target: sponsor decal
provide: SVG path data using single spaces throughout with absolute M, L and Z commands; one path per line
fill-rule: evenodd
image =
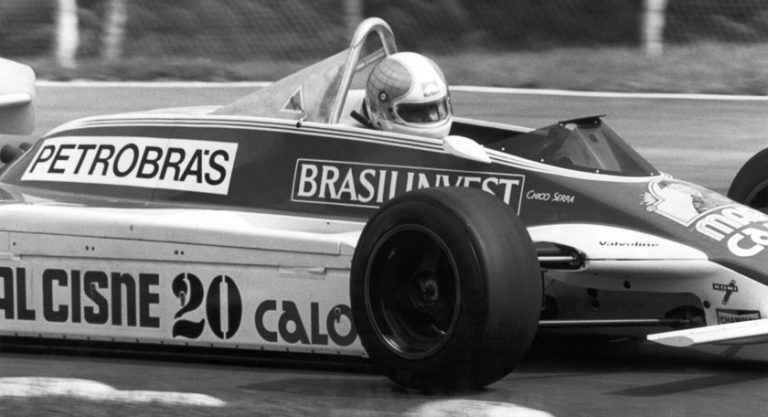
M 339 330 L 337 325 L 341 323 L 344 317 L 347 323 L 352 324 L 352 312 L 350 307 L 345 305 L 336 305 L 326 313 L 321 313 L 318 303 L 310 303 L 311 311 L 309 325 L 303 320 L 295 303 L 291 301 L 283 301 L 278 305 L 278 300 L 268 300 L 259 304 L 256 310 L 254 319 L 259 336 L 267 342 L 277 342 L 279 339 L 291 344 L 314 345 L 328 345 L 330 340 L 335 344 L 341 346 L 349 346 L 357 339 L 357 333 L 353 326 L 347 330 Z M 266 324 L 267 315 L 279 315 L 277 327 L 270 329 Z M 320 330 L 320 322 L 325 319 L 327 334 L 323 334 Z
M 178 190 L 224 195 L 228 192 L 238 145 L 234 143 L 179 139 L 168 139 L 141 137 L 85 137 L 59 137 L 48 139 L 38 150 L 21 179 L 25 181 L 47 181 L 129 186 Z
M 36 320 L 38 313 L 28 305 L 26 279 L 26 271 L 23 267 L 14 269 L 6 267 L 0 267 L 0 277 L 3 283 L 3 295 L 0 299 L 0 312 L 3 312 L 6 320 L 12 319 L 23 320 Z
M 37 277 L 33 278 L 26 267 L 0 267 L 0 324 L 6 321 L 22 321 L 64 326 L 58 328 L 65 332 L 83 325 L 105 326 L 111 335 L 118 336 L 129 334 L 123 330 L 134 328 L 144 332 L 154 330 L 169 339 L 234 341 L 235 337 L 252 343 L 330 346 L 349 346 L 357 341 L 357 333 L 353 323 L 351 307 L 342 303 L 328 307 L 310 300 L 303 305 L 292 300 L 268 298 L 245 300 L 235 278 L 222 274 L 205 281 L 192 272 L 183 272 L 161 279 L 160 273 L 47 268 Z
M 713 283 L 713 290 L 718 291 L 725 292 L 725 295 L 722 301 L 722 304 L 725 305 L 727 304 L 732 294 L 738 292 L 738 287 L 735 280 L 733 280 L 727 284 L 717 283 Z
M 436 80 L 431 80 L 421 84 L 421 88 L 423 93 L 423 97 L 427 98 L 438 94 L 442 91 L 439 85 Z
M 740 310 L 716 309 L 718 324 L 725 324 L 741 322 L 761 319 L 761 315 L 759 311 L 747 310 Z
M 217 275 L 206 290 L 200 278 L 191 273 L 182 273 L 175 277 L 172 285 L 174 295 L 179 298 L 182 307 L 176 312 L 172 333 L 174 338 L 198 339 L 207 326 L 221 340 L 231 339 L 243 325 L 243 300 L 233 278 Z M 254 322 L 255 328 L 262 341 L 272 343 L 285 342 L 289 344 L 314 345 L 329 345 L 329 340 L 339 346 L 350 346 L 357 338 L 357 333 L 353 325 L 351 307 L 344 305 L 336 305 L 326 312 L 321 312 L 319 303 L 311 302 L 309 323 L 302 317 L 295 302 L 287 300 L 281 301 L 271 299 L 262 301 L 255 307 Z M 190 320 L 184 317 L 199 309 L 206 311 L 206 317 L 199 320 Z M 321 319 L 324 319 L 326 333 L 321 332 Z M 271 327 L 275 319 L 277 324 Z
M 575 201 L 575 196 L 569 194 L 554 192 L 556 193 L 542 192 L 535 190 L 530 190 L 525 193 L 526 200 L 540 201 L 545 202 L 550 202 L 564 204 L 573 204 Z
M 730 283 L 726 284 L 717 283 L 713 283 L 713 290 L 727 292 L 738 292 L 738 287 L 734 279 Z
M 599 246 L 610 247 L 658 247 L 660 243 L 646 242 L 633 242 L 611 241 L 599 241 Z
M 643 196 L 642 203 L 647 211 L 656 213 L 685 226 L 689 226 L 696 220 L 708 212 L 721 206 L 734 204 L 732 200 L 715 192 L 691 183 L 670 178 L 663 178 L 651 181 L 648 185 L 648 190 Z
M 697 232 L 717 242 L 724 242 L 728 250 L 733 254 L 740 257 L 750 257 L 762 252 L 768 244 L 768 216 L 756 210 L 736 204 L 726 197 L 697 185 L 668 178 L 656 180 L 649 183 L 649 191 L 644 195 L 643 202 L 647 210 L 661 215 L 687 227 L 692 227 Z
M 291 201 L 300 202 L 376 208 L 397 195 L 417 189 L 436 187 L 468 187 L 477 188 L 495 195 L 519 212 L 525 176 L 517 174 L 463 171 L 391 165 L 364 164 L 340 161 L 301 159 L 296 161 Z
M 696 231 L 718 242 L 724 242 L 731 253 L 740 257 L 750 257 L 762 252 L 768 244 L 768 216 L 756 210 L 743 206 L 733 205 L 714 210 L 697 221 L 695 225 Z
M 3 283 L 3 295 L 0 299 L 0 312 L 4 313 L 4 319 L 31 320 L 41 320 L 51 323 L 81 323 L 149 328 L 158 328 L 160 324 L 159 317 L 152 312 L 159 303 L 159 275 L 151 273 L 132 274 L 120 272 L 69 270 L 52 268 L 44 270 L 39 280 L 31 280 L 40 285 L 40 290 L 31 293 L 42 293 L 42 302 L 39 311 L 30 305 L 26 292 L 28 275 L 25 268 L 0 267 L 0 279 Z

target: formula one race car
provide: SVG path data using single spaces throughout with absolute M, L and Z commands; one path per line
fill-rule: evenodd
M 52 130 L 28 150 L 6 147 L 0 184 L 3 200 L 0 210 L 0 333 L 7 338 L 65 339 L 126 345 L 314 355 L 365 357 L 402 386 L 419 389 L 462 390 L 483 387 L 506 375 L 521 360 L 537 331 L 545 328 L 616 329 L 675 346 L 721 343 L 723 351 L 768 339 L 768 216 L 701 187 L 660 173 L 633 150 L 597 116 L 561 121 L 537 130 L 455 117 L 450 135 L 437 139 L 370 129 L 349 114 L 361 108 L 362 92 L 355 87 L 378 61 L 397 50 L 388 24 L 372 17 L 358 26 L 349 48 L 229 105 L 166 110 L 79 119 Z M 34 93 L 27 77 L 1 108 L 4 128 L 10 129 Z

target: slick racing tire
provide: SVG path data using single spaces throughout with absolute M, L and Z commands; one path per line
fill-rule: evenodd
M 434 393 L 469 391 L 481 388 L 507 375 L 524 356 L 536 332 L 541 308 L 542 287 L 537 257 L 527 230 L 515 213 L 499 199 L 483 191 L 465 188 L 432 188 L 407 193 L 386 203 L 368 222 L 361 235 L 352 261 L 350 292 L 354 323 L 362 343 L 373 363 L 393 380 L 404 387 Z
M 739 171 L 735 177 L 728 191 L 728 197 L 736 201 L 764 212 L 768 213 L 768 149 L 764 149 L 752 157 L 747 162 Z

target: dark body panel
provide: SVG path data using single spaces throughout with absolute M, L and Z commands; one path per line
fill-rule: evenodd
M 595 181 L 537 172 L 503 163 L 488 164 L 455 157 L 443 151 L 438 141 L 414 142 L 378 134 L 373 138 L 367 130 L 358 134 L 326 128 L 278 124 L 248 125 L 180 122 L 177 126 L 170 120 L 165 124 L 97 126 L 56 132 L 43 140 L 5 173 L 2 183 L 23 187 L 29 192 L 63 192 L 109 199 L 136 199 L 145 203 L 224 207 L 261 211 L 283 211 L 288 213 L 351 218 L 365 220 L 384 202 L 401 193 L 420 188 L 444 186 L 465 186 L 482 188 L 500 197 L 530 225 L 563 222 L 603 222 L 612 210 L 625 211 L 622 197 L 614 202 L 600 201 L 603 191 L 594 196 L 596 188 L 609 187 L 606 194 L 631 188 L 630 194 L 636 196 L 645 188 L 644 182 L 603 183 L 596 187 Z M 89 138 L 95 143 L 107 137 L 122 138 L 125 143 L 139 143 L 145 138 L 236 143 L 237 149 L 231 181 L 226 194 L 112 184 L 108 185 L 22 179 L 26 168 L 47 139 L 68 137 Z M 640 207 L 636 200 L 631 207 Z
M 705 215 L 731 203 L 702 188 L 663 176 L 629 177 L 606 176 L 550 167 L 543 164 L 517 164 L 513 161 L 496 161 L 491 165 L 456 157 L 443 151 L 440 141 L 428 139 L 417 141 L 361 129 L 339 129 L 332 126 L 243 119 L 154 118 L 145 120 L 105 120 L 54 132 L 42 140 L 4 173 L 1 182 L 28 195 L 36 194 L 47 199 L 98 205 L 190 206 L 272 212 L 313 217 L 323 217 L 366 221 L 382 203 L 397 195 L 418 188 L 445 186 L 464 186 L 480 188 L 495 194 L 516 211 L 528 226 L 571 223 L 612 225 L 666 238 L 702 250 L 714 261 L 761 280 L 762 266 L 768 251 L 760 251 L 756 256 L 734 257 L 722 240 L 708 238 L 697 231 L 696 225 Z M 154 174 L 200 183 L 208 179 L 222 180 L 222 162 L 231 156 L 233 160 L 225 192 L 194 192 L 185 187 L 172 188 L 23 179 L 27 165 L 34 166 L 30 158 L 40 158 L 41 148 L 51 139 L 65 142 L 71 138 L 94 143 L 111 138 L 123 146 L 149 140 L 166 140 L 170 143 L 210 143 L 236 146 L 236 150 L 212 162 L 208 159 L 209 173 L 203 169 L 210 151 L 198 149 L 200 158 L 191 157 L 193 150 L 187 149 L 185 162 L 175 170 L 159 170 Z M 665 216 L 654 193 L 667 182 L 676 187 L 691 188 L 682 194 L 700 194 L 705 202 L 696 206 L 698 211 L 686 221 Z M 509 140 L 519 133 L 462 123 L 455 130 L 486 145 L 500 138 Z M 142 151 L 124 153 L 127 159 L 135 155 L 136 172 L 142 169 Z M 55 165 L 48 165 L 48 178 L 56 179 Z M 605 244 L 644 244 L 640 242 L 609 242 Z M 71 154 L 69 163 L 79 158 L 79 154 Z

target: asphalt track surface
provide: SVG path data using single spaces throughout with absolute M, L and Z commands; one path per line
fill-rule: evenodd
M 768 353 L 764 362 L 726 360 L 696 352 L 671 349 L 628 340 L 597 340 L 569 337 L 545 337 L 539 340 L 518 370 L 482 391 L 462 396 L 430 396 L 404 391 L 367 367 L 322 368 L 142 359 L 112 356 L 6 351 L 0 352 L 0 416 L 104 416 L 154 415 L 173 416 L 258 416 L 262 415 L 415 416 L 551 415 L 558 416 L 764 416 L 764 394 L 768 386 Z M 456 92 L 452 95 L 456 114 L 533 127 L 584 115 L 607 114 L 609 124 L 662 171 L 724 192 L 741 164 L 756 151 L 768 146 L 768 102 L 658 99 L 591 98 Z M 243 88 L 110 88 L 40 87 L 38 93 L 38 136 L 55 125 L 75 117 L 161 107 L 224 103 L 249 92 Z

